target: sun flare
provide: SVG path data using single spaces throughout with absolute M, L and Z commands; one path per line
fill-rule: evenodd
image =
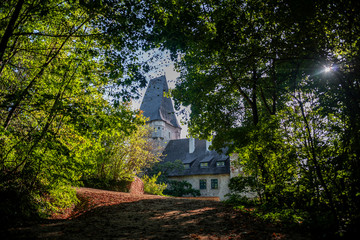
M 324 71 L 327 72 L 329 72 L 333 69 L 330 67 L 324 67 Z

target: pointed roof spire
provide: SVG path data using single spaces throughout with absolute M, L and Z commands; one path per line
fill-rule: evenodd
M 173 105 L 171 99 L 165 96 L 165 93 L 169 91 L 167 81 L 164 75 L 157 78 L 151 79 L 150 81 L 142 102 L 140 108 L 144 112 L 143 115 L 151 120 L 149 121 L 161 120 L 166 122 L 174 127 L 181 129 L 176 117 Z

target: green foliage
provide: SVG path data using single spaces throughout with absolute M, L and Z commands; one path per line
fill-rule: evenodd
M 200 196 L 200 191 L 196 189 L 193 189 L 191 184 L 189 182 L 185 181 L 168 180 L 167 183 L 168 186 L 164 191 L 165 194 L 177 197 L 187 196 L 191 195 L 194 197 Z
M 161 155 L 160 148 L 153 142 L 149 136 L 151 132 L 150 128 L 145 123 L 145 118 L 139 113 L 134 120 L 132 127 L 133 129 L 130 134 L 121 130 L 116 128 L 116 126 L 111 127 L 109 132 L 102 131 L 98 139 L 101 144 L 101 150 L 99 150 L 96 159 L 96 168 L 94 176 L 99 179 L 116 180 L 114 181 L 123 180 L 132 180 L 136 175 L 140 174 L 142 170 L 150 167 L 154 164 L 159 161 Z
M 226 200 L 224 200 L 224 203 L 228 205 L 234 206 L 237 209 L 243 208 L 254 207 L 259 205 L 258 199 L 254 198 L 249 198 L 244 195 L 242 195 L 235 193 L 225 194 L 226 198 Z
M 360 134 L 359 45 L 360 28 L 354 24 L 360 16 L 354 9 L 360 9 L 359 1 L 306 1 L 299 4 L 294 0 L 278 1 L 229 0 L 221 1 L 162 1 L 155 17 L 157 37 L 164 47 L 171 50 L 181 75 L 173 94 L 177 104 L 191 107 L 189 126 L 191 135 L 206 139 L 214 135 L 213 146 L 218 149 L 228 145 L 230 151 L 239 154 L 238 164 L 242 166 L 246 175 L 254 178 L 261 203 L 266 206 L 279 209 L 280 215 L 291 216 L 280 209 L 296 209 L 307 212 L 312 220 L 321 215 L 325 216 L 332 231 L 351 231 L 347 222 L 356 222 L 360 212 L 360 166 Z M 333 65 L 332 71 L 324 72 L 324 66 Z M 240 180 L 238 189 L 243 189 L 245 183 Z
M 44 201 L 43 200 L 44 208 L 40 210 L 43 214 L 47 214 L 53 212 L 58 212 L 62 210 L 70 207 L 77 204 L 79 202 L 76 196 L 76 192 L 74 188 L 68 185 L 63 185 L 65 186 L 58 186 L 57 188 L 51 189 L 49 192 L 49 197 L 51 198 Z
M 127 180 L 118 180 L 108 179 L 98 178 L 92 177 L 94 178 L 87 178 L 82 180 L 83 185 L 86 187 L 94 188 L 99 189 L 114 191 L 125 192 L 129 192 L 130 186 L 132 182 L 133 181 Z
M 136 125 L 136 114 L 121 104 L 122 99 L 138 96 L 138 87 L 144 87 L 146 82 L 143 75 L 147 70 L 147 64 L 141 64 L 137 57 L 137 50 L 142 47 L 151 31 L 152 19 L 145 17 L 145 2 L 133 1 L 67 1 L 51 0 L 39 1 L 18 0 L 1 2 L 0 7 L 0 185 L 0 193 L 9 196 L 4 199 L 13 214 L 22 215 L 38 214 L 67 206 L 76 201 L 73 191 L 68 188 L 78 184 L 81 177 L 92 175 L 98 160 L 98 156 L 105 152 L 102 140 L 121 135 L 123 139 L 132 132 Z M 1 218 L 7 218 L 9 212 L 6 206 L 1 208 Z
M 229 188 L 232 192 L 241 193 L 246 193 L 257 192 L 261 191 L 261 188 L 258 187 L 258 181 L 253 177 L 247 176 L 243 176 L 239 175 L 230 179 Z
M 284 223 L 292 225 L 295 225 L 302 224 L 304 220 L 307 216 L 308 217 L 306 212 L 299 212 L 295 211 L 292 209 L 273 209 L 270 211 L 263 211 L 265 212 L 257 211 L 253 211 L 252 214 L 264 220 L 266 220 L 275 223 Z
M 185 169 L 181 160 L 176 160 L 173 162 L 159 162 L 154 164 L 151 168 L 147 169 L 147 175 L 151 176 L 159 174 L 160 172 L 163 173 L 159 175 L 158 180 L 159 183 L 167 183 L 168 181 L 168 177 L 167 177 L 170 172 L 175 170 L 178 171 L 182 171 Z
M 231 193 L 232 194 L 227 194 L 227 198 L 224 203 L 233 207 L 233 208 L 242 212 L 250 214 L 258 218 L 272 223 L 277 224 L 285 225 L 289 227 L 300 227 L 305 221 L 308 225 L 310 222 L 309 214 L 305 211 L 301 211 L 292 209 L 268 207 L 264 206 L 266 205 L 261 205 L 259 201 L 255 198 L 251 199 L 245 196 L 240 196 L 239 194 Z
M 183 171 L 184 167 L 181 160 L 176 160 L 173 162 L 167 162 L 163 163 L 161 162 L 156 164 L 151 168 L 147 170 L 149 176 L 157 177 L 157 184 L 164 184 L 168 187 L 162 192 L 167 195 L 179 197 L 187 195 L 191 195 L 195 197 L 200 195 L 200 191 L 192 188 L 192 185 L 186 181 L 177 181 L 168 179 L 168 174 L 172 171 L 176 170 L 177 171 Z
M 142 180 L 144 184 L 144 192 L 150 194 L 158 195 L 162 196 L 164 195 L 163 193 L 166 188 L 167 188 L 167 184 L 163 183 L 157 183 L 158 181 L 158 179 L 161 174 L 161 172 L 159 172 L 159 173 L 150 177 L 146 175 L 145 174 L 142 178 Z
M 6 182 L 1 183 L 0 187 L 1 187 L 0 195 L 1 199 L 0 208 L 1 214 L 3 215 L 1 219 L 4 225 L 10 224 L 23 218 L 28 219 L 33 216 L 38 216 L 37 211 L 39 207 L 37 204 L 39 199 L 36 196 L 36 192 L 29 192 L 24 188 L 22 186 L 22 181 L 11 180 Z M 20 202 L 22 204 L 13 204 Z

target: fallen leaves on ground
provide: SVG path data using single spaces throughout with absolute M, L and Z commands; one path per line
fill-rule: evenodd
M 81 188 L 76 191 L 81 202 L 77 206 L 60 214 L 54 215 L 52 219 L 44 223 L 9 229 L 7 233 L 9 239 L 73 239 L 77 240 L 90 239 L 260 239 L 278 240 L 289 239 L 299 240 L 308 238 L 307 234 L 291 233 L 255 218 L 251 215 L 235 211 L 217 201 L 162 197 L 151 195 L 134 195 L 127 193 L 116 192 L 85 188 Z

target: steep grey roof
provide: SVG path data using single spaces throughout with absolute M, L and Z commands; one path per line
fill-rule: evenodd
M 190 164 L 190 168 L 182 171 L 173 171 L 167 174 L 170 176 L 183 176 L 194 175 L 217 174 L 230 174 L 230 161 L 229 156 L 224 154 L 220 154 L 215 151 L 206 151 L 206 141 L 204 140 L 195 139 L 195 150 L 193 153 L 189 153 L 189 139 L 177 139 L 175 140 L 170 140 L 165 149 L 163 153 L 163 162 L 173 162 L 176 160 L 181 160 L 185 164 Z M 217 161 L 225 161 L 225 167 L 217 167 L 216 164 Z M 205 163 L 203 162 L 208 162 L 208 167 L 200 167 L 200 163 Z
M 177 120 L 172 102 L 170 98 L 164 96 L 164 92 L 165 93 L 169 91 L 167 81 L 164 75 L 160 77 L 156 78 L 150 80 L 149 84 L 140 107 L 140 110 L 142 110 L 144 116 L 149 118 L 151 121 L 160 120 L 164 121 L 173 126 L 177 128 L 181 128 Z

